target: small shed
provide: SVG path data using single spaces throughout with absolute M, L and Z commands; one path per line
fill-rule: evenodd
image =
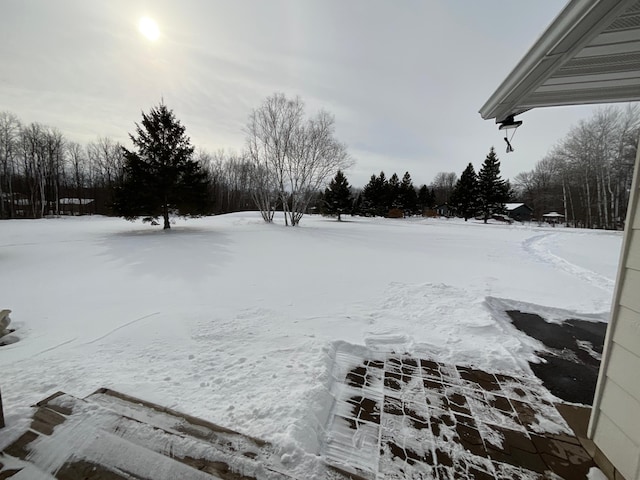
M 452 215 L 452 210 L 448 204 L 444 203 L 445 204 L 438 205 L 435 209 L 436 213 L 440 216 L 443 216 L 448 217 Z
M 558 224 L 563 222 L 565 217 L 564 215 L 554 211 L 554 212 L 547 213 L 542 216 L 543 220 L 548 223 L 553 224 Z
M 533 213 L 533 209 L 524 203 L 506 203 L 505 208 L 509 217 L 516 221 L 520 221 L 521 222 L 526 221 L 530 221 Z

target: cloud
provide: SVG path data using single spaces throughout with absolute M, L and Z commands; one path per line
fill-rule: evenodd
M 338 137 L 350 146 L 351 155 L 359 161 L 350 173 L 352 185 L 363 185 L 372 173 L 409 170 L 416 183 L 428 183 L 439 170 L 461 172 L 470 160 L 478 167 L 493 144 L 500 153 L 504 142 L 495 125 L 481 119 L 477 111 L 561 8 L 556 2 L 505 3 L 497 0 L 443 2 L 358 0 L 348 1 L 207 1 L 185 0 L 82 2 L 67 0 L 6 0 L 0 26 L 6 41 L 1 42 L 0 105 L 28 121 L 39 121 L 58 127 L 74 141 L 109 135 L 124 142 L 141 113 L 163 98 L 183 122 L 194 143 L 211 151 L 222 147 L 240 150 L 244 144 L 243 127 L 251 110 L 276 91 L 304 99 L 309 114 L 323 108 L 335 114 Z M 539 111 L 523 114 L 524 125 L 514 139 L 515 152 L 502 158 L 505 177 L 531 168 L 575 121 L 590 114 L 590 107 Z M 158 42 L 150 43 L 137 33 L 136 22 L 144 14 L 157 20 L 162 34 Z

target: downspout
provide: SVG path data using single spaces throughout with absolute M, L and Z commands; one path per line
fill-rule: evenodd
M 633 223 L 638 206 L 640 190 L 640 148 L 637 151 L 631 190 L 629 200 L 629 206 L 627 210 L 623 240 L 619 261 L 609 323 L 605 337 L 603 353 L 596 388 L 593 405 L 587 432 L 588 439 L 593 439 L 598 423 L 601 403 L 604 392 L 604 386 L 612 349 L 614 333 L 620 308 L 620 301 L 622 290 L 622 285 L 626 271 L 626 262 L 629 250 L 631 237 L 633 230 Z M 638 147 L 640 147 L 640 138 L 639 139 Z

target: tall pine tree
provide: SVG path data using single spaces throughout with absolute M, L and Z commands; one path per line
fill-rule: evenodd
M 401 207 L 404 211 L 406 215 L 410 215 L 416 213 L 417 207 L 417 194 L 415 189 L 413 185 L 411 177 L 408 171 L 404 173 L 400 186 L 400 199 Z
M 338 221 L 341 221 L 341 214 L 350 211 L 353 203 L 350 187 L 348 181 L 340 169 L 330 183 L 324 194 L 324 206 L 327 213 L 338 216 Z
M 385 216 L 389 210 L 388 203 L 388 182 L 383 171 L 381 171 L 379 175 L 380 176 L 372 175 L 368 184 L 364 188 L 362 192 L 361 214 L 367 216 Z
M 470 218 L 474 217 L 478 211 L 478 200 L 479 188 L 478 179 L 473 166 L 470 162 L 458 180 L 455 186 L 450 199 L 450 205 L 453 207 L 457 214 L 462 216 L 466 221 Z
M 370 177 L 370 181 L 365 185 L 361 193 L 359 200 L 359 207 L 358 214 L 365 216 L 375 216 L 375 204 L 377 197 L 377 178 L 375 174 Z
M 478 184 L 479 188 L 478 192 L 479 210 L 483 214 L 484 224 L 494 214 L 504 212 L 504 203 L 508 201 L 509 197 L 509 185 L 500 177 L 500 163 L 492 146 L 489 153 L 486 157 L 482 167 L 478 175 Z
M 130 151 L 123 147 L 123 154 L 125 159 L 123 184 L 116 192 L 114 207 L 115 213 L 131 221 L 143 215 L 145 221 L 157 220 L 161 215 L 164 220 L 164 229 L 170 229 L 169 214 L 173 212 L 183 216 L 195 216 L 208 213 L 208 175 L 201 165 L 192 158 L 194 149 L 185 133 L 185 128 L 176 118 L 173 112 L 162 103 L 151 109 L 149 113 L 142 113 L 142 123 L 136 125 L 136 135 L 129 135 L 136 150 Z
M 386 215 L 390 209 L 395 208 L 402 208 L 401 192 L 400 187 L 400 181 L 398 175 L 394 172 L 388 181 L 387 188 L 387 196 L 385 206 L 385 210 L 384 214 Z
M 434 207 L 435 202 L 435 198 L 432 192 L 429 190 L 427 186 L 423 184 L 420 188 L 418 192 L 417 204 L 419 209 L 422 214 L 426 209 Z

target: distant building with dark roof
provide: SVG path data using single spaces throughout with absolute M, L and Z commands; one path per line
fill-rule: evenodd
M 521 222 L 526 221 L 530 221 L 532 218 L 533 212 L 532 208 L 523 203 L 506 203 L 505 208 L 509 217 L 516 221 L 520 221 Z
M 440 216 L 450 217 L 453 213 L 451 207 L 446 203 L 444 204 L 438 205 L 435 209 L 436 213 Z

